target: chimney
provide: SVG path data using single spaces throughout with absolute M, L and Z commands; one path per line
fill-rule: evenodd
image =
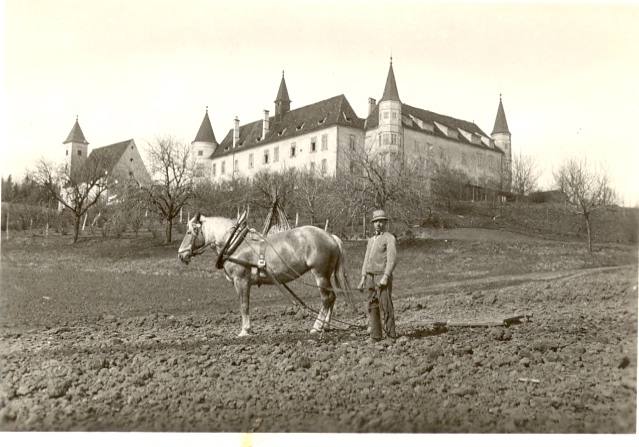
M 260 139 L 264 140 L 268 131 L 269 131 L 269 111 L 267 110 L 263 110 L 263 117 L 262 134 L 262 138 Z
M 367 116 L 369 116 L 372 112 L 374 109 L 376 105 L 376 100 L 373 98 L 368 98 L 368 112 Z
M 239 138 L 239 120 L 237 116 L 236 116 L 234 120 L 233 140 L 233 147 L 234 149 L 237 145 Z

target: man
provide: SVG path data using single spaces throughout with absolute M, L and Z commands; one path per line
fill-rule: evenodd
M 394 315 L 392 300 L 392 274 L 396 264 L 396 238 L 386 230 L 388 218 L 384 210 L 375 210 L 373 214 L 372 223 L 375 233 L 368 241 L 366 253 L 362 267 L 361 278 L 358 289 L 362 291 L 366 285 L 369 291 L 369 312 L 371 328 L 370 338 L 376 341 L 380 340 L 382 336 L 380 325 L 389 338 L 396 338 Z M 379 322 L 381 310 L 383 326 Z

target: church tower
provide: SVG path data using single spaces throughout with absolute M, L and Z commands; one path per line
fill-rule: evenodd
M 403 138 L 402 123 L 401 119 L 402 107 L 398 92 L 391 58 L 390 65 L 384 90 L 382 97 L 379 102 L 379 114 L 377 142 L 376 146 L 382 150 L 391 154 L 391 156 L 401 155 L 403 146 L 402 142 Z
M 512 181 L 512 157 L 511 138 L 502 101 L 501 94 L 494 127 L 491 136 L 494 140 L 496 146 L 504 152 L 504 157 L 502 161 L 502 190 L 507 191 L 511 191 Z
M 76 120 L 67 138 L 63 143 L 65 150 L 65 156 L 64 161 L 65 165 L 69 166 L 72 172 L 77 171 L 84 163 L 87 159 L 88 153 L 88 142 L 84 136 L 84 135 L 78 121 L 78 117 L 76 115 Z
M 282 73 L 282 77 L 276 99 L 274 102 L 275 104 L 275 118 L 280 117 L 286 112 L 290 111 L 290 106 L 291 100 L 290 100 L 284 76 L 284 70 Z
M 211 163 L 210 160 L 215 150 L 218 146 L 212 127 L 208 113 L 208 106 L 207 108 L 203 120 L 195 138 L 191 144 L 192 153 L 195 159 L 196 167 L 199 175 L 206 175 Z

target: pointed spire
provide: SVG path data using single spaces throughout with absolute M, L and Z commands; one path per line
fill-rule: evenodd
M 76 120 L 74 125 L 65 141 L 64 140 L 63 144 L 71 143 L 70 142 L 74 143 L 78 143 L 89 144 L 84 135 L 80 127 L 78 120 L 78 116 L 76 114 Z
M 194 141 L 192 142 L 206 142 L 211 143 L 218 144 L 215 137 L 209 117 L 208 112 L 208 107 L 207 105 L 204 118 L 199 129 Z
M 281 81 L 275 102 L 276 107 L 275 110 L 275 115 L 280 115 L 284 112 L 290 111 L 290 106 L 291 100 L 290 100 L 284 76 L 284 71 L 282 71 L 282 77 Z
M 496 118 L 493 130 L 491 134 L 492 135 L 499 133 L 510 134 L 503 105 L 502 101 L 501 92 L 500 95 L 500 99 Z
M 392 56 L 391 56 L 389 72 L 388 73 L 386 83 L 382 97 L 379 102 L 387 100 L 400 101 L 401 103 L 399 96 L 392 64 Z

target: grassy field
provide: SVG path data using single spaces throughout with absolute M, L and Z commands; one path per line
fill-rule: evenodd
M 126 315 L 131 316 L 161 313 L 175 314 L 204 313 L 214 315 L 218 312 L 238 309 L 238 303 L 232 286 L 214 266 L 215 258 L 211 251 L 201 255 L 187 266 L 177 260 L 177 250 L 180 240 L 166 246 L 146 234 L 136 237 L 131 234 L 118 239 L 86 238 L 74 246 L 66 236 L 21 236 L 2 243 L 2 323 L 4 327 L 24 326 L 29 327 L 77 324 L 110 315 Z M 425 239 L 399 240 L 399 262 L 395 277 L 395 295 L 397 299 L 408 299 L 445 288 L 472 291 L 477 284 L 490 280 L 497 287 L 530 279 L 530 275 L 568 270 L 631 264 L 637 264 L 637 247 L 621 245 L 596 245 L 594 253 L 588 253 L 582 243 L 557 242 L 534 239 L 503 231 L 458 229 L 454 230 L 431 230 Z M 288 300 L 273 287 L 253 287 L 251 308 L 276 304 L 289 305 Z M 366 241 L 346 241 L 347 273 L 350 278 L 358 278 Z M 314 283 L 308 274 L 303 280 L 292 283 L 292 288 L 313 306 L 318 305 L 319 297 L 315 290 L 303 283 Z M 337 309 L 346 304 L 340 300 Z

